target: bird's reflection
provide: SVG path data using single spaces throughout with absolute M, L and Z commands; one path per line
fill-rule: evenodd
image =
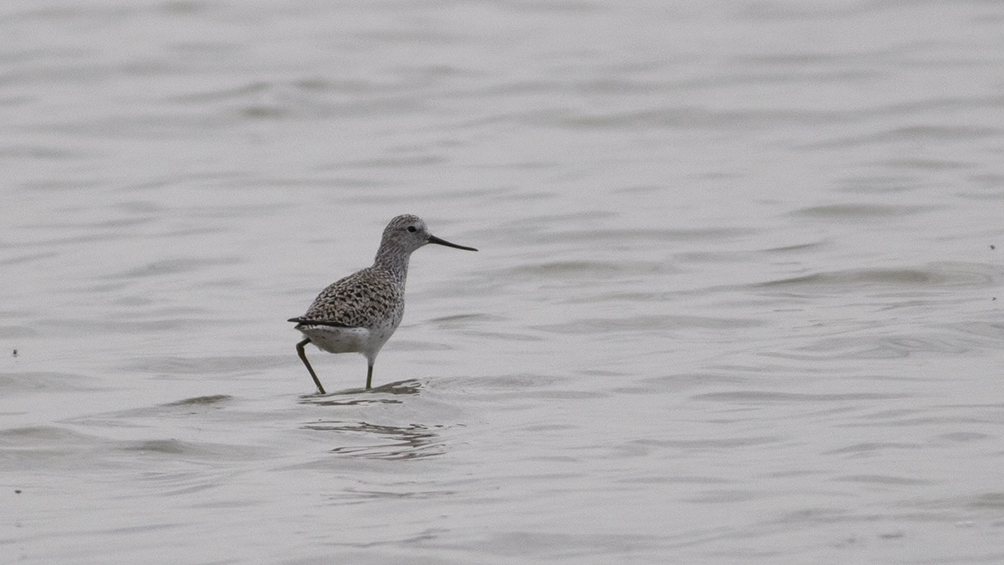
M 436 430 L 444 427 L 439 425 L 431 426 L 412 424 L 404 426 L 393 426 L 373 424 L 366 422 L 334 421 L 320 421 L 302 426 L 306 429 L 330 432 L 347 433 L 357 437 L 362 436 L 366 440 L 358 444 L 336 447 L 331 450 L 332 453 L 368 459 L 382 459 L 386 460 L 405 459 L 415 459 L 440 455 L 444 452 L 442 443 Z

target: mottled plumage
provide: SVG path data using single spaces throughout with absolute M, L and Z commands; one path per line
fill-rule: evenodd
M 335 322 L 348 327 L 367 327 L 395 317 L 399 319 L 403 308 L 403 285 L 395 284 L 394 279 L 385 269 L 373 266 L 357 272 L 331 284 L 320 293 L 300 320 L 311 320 Z
M 405 284 L 410 253 L 429 243 L 476 251 L 472 248 L 453 244 L 430 234 L 424 222 L 415 215 L 402 215 L 393 219 L 384 230 L 381 243 L 373 265 L 337 281 L 323 290 L 303 315 L 288 321 L 297 323 L 296 328 L 307 338 L 297 344 L 297 352 L 322 395 L 325 391 L 306 357 L 304 347 L 309 342 L 323 350 L 334 353 L 358 352 L 366 356 L 368 363 L 366 389 L 371 388 L 373 366 L 377 354 L 399 325 L 403 317 Z

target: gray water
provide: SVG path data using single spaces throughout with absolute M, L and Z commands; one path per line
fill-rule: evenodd
M 612 1 L 414 2 L 11 0 L 0 6 L 0 558 L 5 563 L 333 563 L 997 563 L 1004 560 L 1004 35 L 1004 5 L 993 2 L 616 2 Z M 285 319 L 302 314 L 323 286 L 370 263 L 385 222 L 401 212 L 419 214 L 439 237 L 482 250 L 475 254 L 431 245 L 412 256 L 405 321 L 377 359 L 374 391 L 364 392 L 365 359 L 308 352 L 331 395 L 318 396 L 293 347 L 301 337 Z

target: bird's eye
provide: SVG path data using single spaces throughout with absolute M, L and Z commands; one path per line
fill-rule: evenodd
M 407 231 L 413 233 L 417 231 L 417 228 L 414 226 L 408 226 L 407 229 Z

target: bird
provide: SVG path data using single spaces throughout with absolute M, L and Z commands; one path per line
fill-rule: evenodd
M 436 244 L 463 250 L 478 251 L 477 249 L 452 243 L 432 235 L 424 221 L 416 215 L 405 214 L 393 218 L 385 228 L 373 265 L 332 283 L 321 292 L 302 316 L 288 319 L 306 337 L 296 345 L 297 354 L 306 367 L 320 394 L 326 394 L 325 390 L 307 358 L 304 346 L 311 344 L 330 353 L 360 352 L 368 360 L 366 390 L 371 389 L 374 363 L 378 353 L 402 321 L 405 304 L 405 286 L 411 253 L 428 244 Z

